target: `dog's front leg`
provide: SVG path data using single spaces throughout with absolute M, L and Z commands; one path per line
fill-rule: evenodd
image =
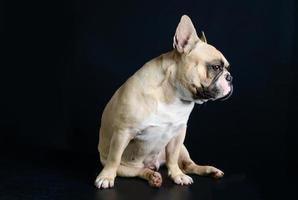
M 188 185 L 193 183 L 193 181 L 191 177 L 187 175 L 182 172 L 178 165 L 178 160 L 181 148 L 183 144 L 186 132 L 186 126 L 179 130 L 179 133 L 175 137 L 170 140 L 166 147 L 166 163 L 168 170 L 168 174 L 171 178 L 176 184 L 184 185 Z
M 118 131 L 120 132 L 115 132 L 112 137 L 108 155 L 107 160 L 105 164 L 103 169 L 97 177 L 95 183 L 95 185 L 99 188 L 110 188 L 114 186 L 114 180 L 116 176 L 118 166 L 120 165 L 122 155 L 129 142 L 132 138 L 130 133 L 127 131 Z

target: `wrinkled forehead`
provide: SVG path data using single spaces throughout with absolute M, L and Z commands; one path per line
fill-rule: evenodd
M 213 46 L 203 42 L 198 42 L 196 45 L 187 56 L 190 61 L 198 62 L 202 62 L 218 64 L 222 64 L 226 67 L 230 65 L 229 64 L 225 57 L 224 57 L 220 51 L 219 51 L 214 47 Z

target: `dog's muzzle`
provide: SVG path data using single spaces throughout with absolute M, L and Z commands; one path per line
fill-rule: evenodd
M 229 72 L 228 74 L 226 74 L 225 78 L 229 84 L 230 88 L 230 92 L 224 96 L 218 99 L 219 100 L 223 101 L 226 100 L 232 95 L 233 91 L 233 86 L 232 82 L 233 78 L 230 74 Z
M 217 98 L 220 93 L 220 90 L 216 87 L 216 83 L 221 75 L 223 74 L 221 73 L 219 73 L 212 81 L 208 87 L 202 85 L 199 87 L 194 86 L 196 90 L 195 94 L 193 96 L 194 99 L 209 100 L 219 100 L 223 101 L 227 99 L 232 95 L 233 91 L 233 87 L 232 83 L 233 77 L 229 74 L 231 73 L 226 74 L 225 77 L 226 81 L 229 83 L 230 89 L 229 93 L 222 97 L 218 98 Z
M 233 86 L 231 82 L 230 87 L 231 88 L 229 93 L 222 97 L 217 100 L 219 100 L 223 101 L 228 99 L 232 94 L 233 92 Z

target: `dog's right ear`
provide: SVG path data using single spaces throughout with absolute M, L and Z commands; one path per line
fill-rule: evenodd
M 176 32 L 174 37 L 173 46 L 178 52 L 183 53 L 189 53 L 190 51 L 199 40 L 195 29 L 191 20 L 187 15 L 183 15 L 177 27 Z

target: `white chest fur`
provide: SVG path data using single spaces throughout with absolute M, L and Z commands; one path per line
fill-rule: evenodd
M 159 103 L 155 112 L 150 115 L 142 124 L 142 131 L 137 135 L 136 139 L 144 141 L 153 146 L 159 145 L 164 146 L 170 139 L 176 135 L 178 131 L 181 127 L 186 125 L 190 114 L 194 106 L 194 103 L 185 103 L 178 99 L 176 101 L 170 104 Z
M 184 103 L 178 99 L 171 104 L 167 104 L 159 103 L 159 104 L 155 112 L 150 115 L 138 128 L 140 131 L 135 137 L 128 145 L 122 157 L 122 162 L 127 164 L 128 163 L 136 165 L 142 163 L 146 165 L 149 163 L 155 163 L 158 156 L 164 149 L 170 140 L 179 133 L 179 129 L 186 126 L 189 116 L 194 106 L 194 103 Z

